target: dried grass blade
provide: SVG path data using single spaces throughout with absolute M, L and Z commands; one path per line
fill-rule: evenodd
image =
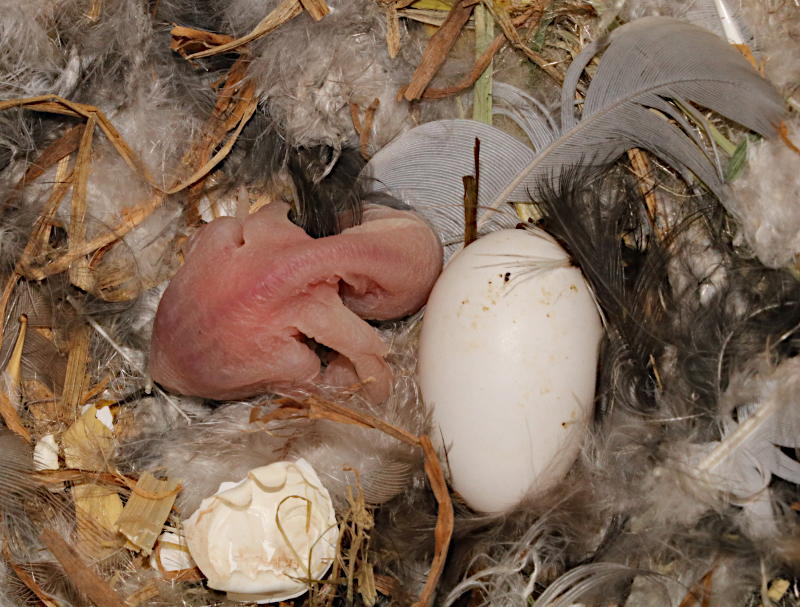
M 91 113 L 86 123 L 75 162 L 70 220 L 68 235 L 68 250 L 73 251 L 85 241 L 86 229 L 85 219 L 87 207 L 87 196 L 88 180 L 91 167 L 91 156 L 93 136 L 97 121 L 96 114 Z M 88 258 L 78 258 L 69 268 L 70 281 L 76 286 L 88 291 L 92 290 L 92 278 L 89 268 Z
M 19 331 L 8 363 L 5 370 L 9 380 L 9 387 L 18 394 L 20 388 L 22 356 L 28 327 L 28 315 L 22 314 L 19 319 Z
M 787 147 L 800 156 L 800 149 L 790 138 L 787 124 L 785 122 L 781 122 L 778 128 L 778 133 L 781 139 Z
M 403 442 L 413 445 L 419 445 L 419 438 L 403 429 L 388 423 L 374 416 L 362 413 L 356 412 L 338 404 L 318 399 L 312 397 L 308 399 L 311 418 L 319 417 L 325 414 L 332 414 L 344 422 L 379 430 Z
M 18 281 L 24 273 L 23 267 L 33 259 L 44 247 L 47 242 L 52 219 L 60 203 L 70 186 L 71 180 L 69 176 L 69 154 L 59 159 L 53 190 L 43 211 L 38 218 L 14 271 L 8 278 L 0 299 L 0 343 L 4 334 L 6 309 Z
M 235 49 L 267 34 L 286 22 L 292 19 L 303 12 L 303 7 L 299 0 L 284 0 L 272 11 L 248 34 L 230 42 L 205 51 L 195 53 L 188 55 L 187 59 L 193 59 L 210 56 L 227 52 Z
M 454 515 L 452 503 L 441 466 L 434 448 L 427 436 L 420 436 L 420 443 L 425 459 L 425 470 L 438 505 L 437 520 L 434 533 L 435 541 L 435 551 L 428 574 L 427 580 L 418 600 L 412 607 L 427 607 L 431 604 L 436 592 L 436 587 L 443 571 L 454 527 Z
M 245 118 L 251 106 L 255 103 L 255 87 L 251 82 L 243 86 L 248 60 L 242 56 L 231 67 L 217 97 L 212 115 L 206 122 L 200 135 L 182 159 L 182 165 L 191 168 L 206 165 L 210 160 L 214 151 L 228 132 L 236 128 Z M 200 217 L 198 206 L 204 190 L 207 174 L 189 187 L 186 214 L 187 220 L 190 225 L 196 224 Z
M 70 156 L 65 156 L 59 161 L 57 166 L 54 185 L 48 200 L 38 218 L 31 233 L 17 265 L 17 272 L 23 275 L 23 268 L 28 265 L 47 248 L 54 216 L 64 197 L 71 187 L 74 175 L 70 170 Z
M 60 603 L 55 599 L 44 591 L 36 582 L 33 576 L 15 562 L 6 545 L 2 550 L 3 556 L 5 560 L 23 584 L 47 607 L 60 607 Z
M 564 77 L 550 62 L 538 53 L 532 50 L 525 42 L 517 30 L 504 4 L 499 3 L 487 2 L 486 4 L 491 12 L 496 22 L 501 28 L 504 34 L 513 47 L 524 53 L 527 57 L 555 80 L 559 85 L 563 84 Z M 536 22 L 540 20 L 543 13 L 543 6 L 536 6 L 533 15 L 538 15 Z
M 491 63 L 495 55 L 503 47 L 507 40 L 504 34 L 500 34 L 494 38 L 492 42 L 484 51 L 476 61 L 468 75 L 455 85 L 444 88 L 430 88 L 426 89 L 422 96 L 423 99 L 438 99 L 447 97 L 458 93 L 474 85 Z
M 112 378 L 113 378 L 112 374 L 108 373 L 94 386 L 89 388 L 81 397 L 81 402 L 85 403 L 88 402 L 104 391 L 109 384 Z
M 73 261 L 83 256 L 87 255 L 120 239 L 126 234 L 143 222 L 157 208 L 162 204 L 164 197 L 160 194 L 154 194 L 150 200 L 143 204 L 123 211 L 123 218 L 119 224 L 91 239 L 86 241 L 72 251 L 68 251 L 60 257 L 42 266 L 26 266 L 23 273 L 25 277 L 35 280 L 41 280 L 49 276 L 65 271 Z
M 81 559 L 76 551 L 55 531 L 48 529 L 41 534 L 41 541 L 61 565 L 71 582 L 93 602 L 96 607 L 118 607 L 124 604 L 123 599 L 114 591 L 112 587 L 89 568 Z
M 235 39 L 231 36 L 183 26 L 175 25 L 170 31 L 171 38 L 170 49 L 185 58 L 192 52 L 200 52 L 191 50 L 192 47 L 200 47 L 204 49 L 212 48 L 232 42 Z
M 492 92 L 493 70 L 492 62 L 490 61 L 475 83 L 473 91 L 473 119 L 488 124 L 492 124 Z M 479 60 L 493 45 L 494 31 L 494 23 L 491 12 L 482 4 L 475 8 L 475 52 Z
M 255 112 L 257 105 L 257 100 L 254 98 L 248 101 L 244 107 L 236 114 L 238 123 L 234 131 L 222 147 L 205 163 L 188 178 L 176 185 L 166 190 L 166 194 L 173 194 L 181 191 L 194 184 L 207 175 L 229 154 L 232 148 L 242 131 L 244 127 Z
M 475 5 L 471 0 L 459 0 L 449 13 L 442 27 L 433 35 L 429 41 L 419 65 L 413 75 L 411 81 L 405 88 L 402 95 L 407 101 L 413 101 L 421 98 L 425 90 L 446 59 L 447 55 L 454 45 L 462 29 L 469 19 Z
M 690 588 L 678 607 L 691 607 L 699 602 L 702 607 L 708 607 L 708 600 L 711 595 L 711 583 L 714 569 L 712 568 Z
M 18 192 L 28 184 L 34 181 L 57 163 L 77 150 L 83 134 L 83 130 L 80 125 L 75 125 L 67 130 L 62 136 L 57 139 L 41 152 L 37 158 L 29 165 L 25 173 L 15 185 L 12 192 Z M 4 204 L 8 204 L 8 198 Z
M 92 21 L 96 21 L 101 17 L 102 11 L 103 0 L 92 0 L 90 7 L 86 15 L 87 19 Z
M 474 85 L 491 63 L 494 57 L 507 42 L 506 34 L 502 33 L 496 36 L 477 59 L 469 73 L 458 83 L 449 87 L 441 88 L 427 88 L 421 97 L 424 99 L 439 99 L 454 95 Z M 537 12 L 540 19 L 541 15 L 539 7 L 535 7 L 511 21 L 516 26 L 534 24 L 538 23 Z
M 43 470 L 36 473 L 37 479 L 46 484 L 59 485 L 66 481 L 72 482 L 76 484 L 92 482 L 96 484 L 101 483 L 110 486 L 127 488 L 132 489 L 135 485 L 135 481 L 121 475 L 104 472 L 99 472 L 74 468 L 66 468 L 55 470 Z
M 62 395 L 59 405 L 61 417 L 63 421 L 75 419 L 76 410 L 82 404 L 81 399 L 86 389 L 89 352 L 90 328 L 82 323 L 73 333 L 70 340 L 70 347 L 67 362 L 67 368 Z M 85 467 L 80 465 L 67 464 L 73 467 Z
M 325 0 L 300 0 L 303 7 L 316 22 L 320 20 L 330 13 L 330 10 Z
M 14 272 L 7 278 L 2 294 L 0 297 L 0 343 L 2 343 L 5 328 L 6 312 L 9 302 L 20 277 L 20 273 Z
M 359 137 L 359 152 L 364 160 L 369 160 L 369 141 L 374 121 L 375 115 L 380 105 L 380 98 L 375 98 L 367 108 L 365 112 L 363 124 L 359 117 L 360 107 L 355 103 L 350 103 L 350 112 L 354 128 Z
M 65 115 L 75 117 L 89 118 L 91 114 L 95 114 L 98 124 L 106 136 L 129 167 L 140 175 L 154 188 L 161 191 L 161 187 L 157 184 L 139 158 L 127 144 L 113 125 L 105 116 L 102 111 L 95 107 L 70 101 L 55 95 L 45 95 L 36 97 L 11 100 L 4 102 L 0 102 L 0 111 L 15 107 L 23 107 L 28 110 Z
M 0 415 L 8 428 L 27 442 L 31 444 L 32 440 L 30 433 L 24 426 L 20 417 L 13 403 L 7 395 L 4 390 L 0 390 Z

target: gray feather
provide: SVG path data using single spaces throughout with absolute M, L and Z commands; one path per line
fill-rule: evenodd
M 540 183 L 562 174 L 567 167 L 582 165 L 603 166 L 634 147 L 645 148 L 675 168 L 688 182 L 695 176 L 724 201 L 728 195 L 715 149 L 707 147 L 682 111 L 685 107 L 694 121 L 703 124 L 703 116 L 692 108 L 692 104 L 708 108 L 766 137 L 774 134 L 783 114 L 783 102 L 777 91 L 754 70 L 738 51 L 712 33 L 687 23 L 663 17 L 647 17 L 618 28 L 609 37 L 589 44 L 575 59 L 566 74 L 562 95 L 560 135 L 544 106 L 510 86 L 496 86 L 494 92 L 500 103 L 497 113 L 512 117 L 527 135 L 534 150 L 494 127 L 467 120 L 435 121 L 410 130 L 375 155 L 365 170 L 380 183 L 375 188 L 390 190 L 428 217 L 445 241 L 448 256 L 458 247 L 463 229 L 461 176 L 474 173 L 472 149 L 476 137 L 481 139 L 480 183 L 478 227 L 485 230 L 513 224 L 515 219 L 500 212 L 506 202 L 528 200 Z M 580 117 L 575 112 L 577 85 L 585 68 L 602 49 L 604 53 L 586 93 Z
M 530 162 L 534 155 L 530 148 L 512 136 L 483 123 L 466 120 L 441 120 L 424 124 L 411 130 L 385 147 L 371 159 L 366 169 L 374 182 L 373 188 L 378 191 L 387 190 L 421 211 L 432 224 L 442 239 L 448 257 L 460 246 L 464 229 L 462 176 L 475 174 L 473 150 L 476 138 L 481 140 L 481 157 L 479 195 L 479 209 L 483 207 L 497 195 L 510 180 Z M 494 211 L 484 227 L 490 230 L 513 226 L 517 221 L 515 216 Z M 484 163 L 483 158 L 491 159 Z
M 741 54 L 714 34 L 692 25 L 668 18 L 648 17 L 620 27 L 609 36 L 608 45 L 587 91 L 580 121 L 574 115 L 575 90 L 580 74 L 603 44 L 597 43 L 588 46 L 575 60 L 568 70 L 562 95 L 562 136 L 535 158 L 504 190 L 492 203 L 493 208 L 529 189 L 546 177 L 558 174 L 563 167 L 585 163 L 600 165 L 610 162 L 632 147 L 645 148 L 668 162 L 683 173 L 692 172 L 721 198 L 725 198 L 725 187 L 706 151 L 688 137 L 684 120 L 679 122 L 682 129 L 668 121 L 653 108 L 675 119 L 676 113 L 666 105 L 668 99 L 694 103 L 717 112 L 734 121 L 765 136 L 773 135 L 783 115 L 783 102 L 777 91 L 757 74 Z

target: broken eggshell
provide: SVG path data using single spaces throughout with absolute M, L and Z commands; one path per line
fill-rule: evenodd
M 185 538 L 180 534 L 169 531 L 165 531 L 158 537 L 155 550 L 151 553 L 149 561 L 151 568 L 163 572 L 168 572 L 179 571 L 194 568 L 196 565 L 190 554 Z
M 582 273 L 570 264 L 569 255 L 542 230 L 501 230 L 480 238 L 453 257 L 434 286 L 427 305 L 420 338 L 418 377 L 422 394 L 436 427 L 432 435 L 446 455 L 453 487 L 473 509 L 484 512 L 501 512 L 515 506 L 523 497 L 549 489 L 562 479 L 576 458 L 587 427 L 593 404 L 598 353 L 602 330 L 600 316 Z
M 300 458 L 294 462 L 278 462 L 251 470 L 243 480 L 237 483 L 223 483 L 216 494 L 203 500 L 200 506 L 184 524 L 185 537 L 192 557 L 208 580 L 208 587 L 227 592 L 230 599 L 260 603 L 283 601 L 296 597 L 309 590 L 308 580 L 318 580 L 325 574 L 335 557 L 338 533 L 334 509 L 329 494 L 308 462 Z

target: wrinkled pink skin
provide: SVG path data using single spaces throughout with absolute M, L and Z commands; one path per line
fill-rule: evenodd
M 364 318 L 379 320 L 406 317 L 424 304 L 442 265 L 442 247 L 432 230 L 413 213 L 375 206 L 366 208 L 362 223 L 334 236 L 314 239 L 287 219 L 288 204 L 276 201 L 244 220 L 222 217 L 203 227 L 189 242 L 184 266 L 175 274 L 160 303 L 155 322 L 150 353 L 150 370 L 154 380 L 179 393 L 221 400 L 245 398 L 270 390 L 310 389 L 316 381 L 340 385 L 364 382 L 364 395 L 373 402 L 381 402 L 390 394 L 392 374 L 384 358 L 389 348 Z M 304 341 L 307 337 L 340 353 L 322 375 L 320 359 Z

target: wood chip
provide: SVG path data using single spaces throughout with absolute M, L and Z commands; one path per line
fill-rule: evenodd
M 400 41 L 401 37 L 399 15 L 397 9 L 394 5 L 385 7 L 387 28 L 386 35 L 387 51 L 390 58 L 396 58 L 400 50 Z
M 477 222 L 478 200 L 478 186 L 475 176 L 470 175 L 462 177 L 464 189 L 464 205 L 465 227 L 464 238 L 463 242 L 465 247 L 477 239 Z
M 430 39 L 420 62 L 410 82 L 405 88 L 402 95 L 407 101 L 419 100 L 433 78 L 445 61 L 449 52 L 454 45 L 462 29 L 469 19 L 475 6 L 474 0 L 459 0 L 449 13 L 443 25 Z
M 771 601 L 780 601 L 784 596 L 788 590 L 791 584 L 788 580 L 778 578 L 772 581 L 769 585 L 767 596 Z
M 495 54 L 503 47 L 506 42 L 505 36 L 501 34 L 495 37 L 493 41 L 476 61 L 469 73 L 460 81 L 456 84 L 445 88 L 430 88 L 426 89 L 422 97 L 425 99 L 439 99 L 454 95 L 474 85 L 477 80 L 490 65 Z
M 56 532 L 52 530 L 45 530 L 41 536 L 41 540 L 56 560 L 60 563 L 71 583 L 82 592 L 98 607 L 119 607 L 124 604 L 122 598 L 115 592 L 111 586 L 86 565 L 81 559 L 76 551 Z
M 77 545 L 82 553 L 94 559 L 104 559 L 111 555 L 123 545 L 123 540 L 117 532 L 116 525 L 123 510 L 123 505 L 120 497 L 115 488 L 104 485 L 89 482 L 81 484 L 77 484 L 72 487 L 72 495 L 75 506 L 77 534 Z
M 97 409 L 92 405 L 63 433 L 62 440 L 65 462 L 68 468 L 99 472 L 105 472 L 109 470 L 108 462 L 114 447 L 113 434 L 97 417 Z
M 173 506 L 179 486 L 178 482 L 167 480 L 159 480 L 146 471 L 139 479 L 135 489 L 128 501 L 117 523 L 119 532 L 123 534 L 128 540 L 128 546 L 132 551 L 141 552 L 146 556 L 150 554 L 157 539 L 160 534 Z
M 363 124 L 360 118 L 360 108 L 358 104 L 354 103 L 350 103 L 350 111 L 354 129 L 359 137 L 359 152 L 363 159 L 368 161 L 370 157 L 369 150 L 369 142 L 374 122 L 375 115 L 380 105 L 380 98 L 375 98 L 365 111 Z

